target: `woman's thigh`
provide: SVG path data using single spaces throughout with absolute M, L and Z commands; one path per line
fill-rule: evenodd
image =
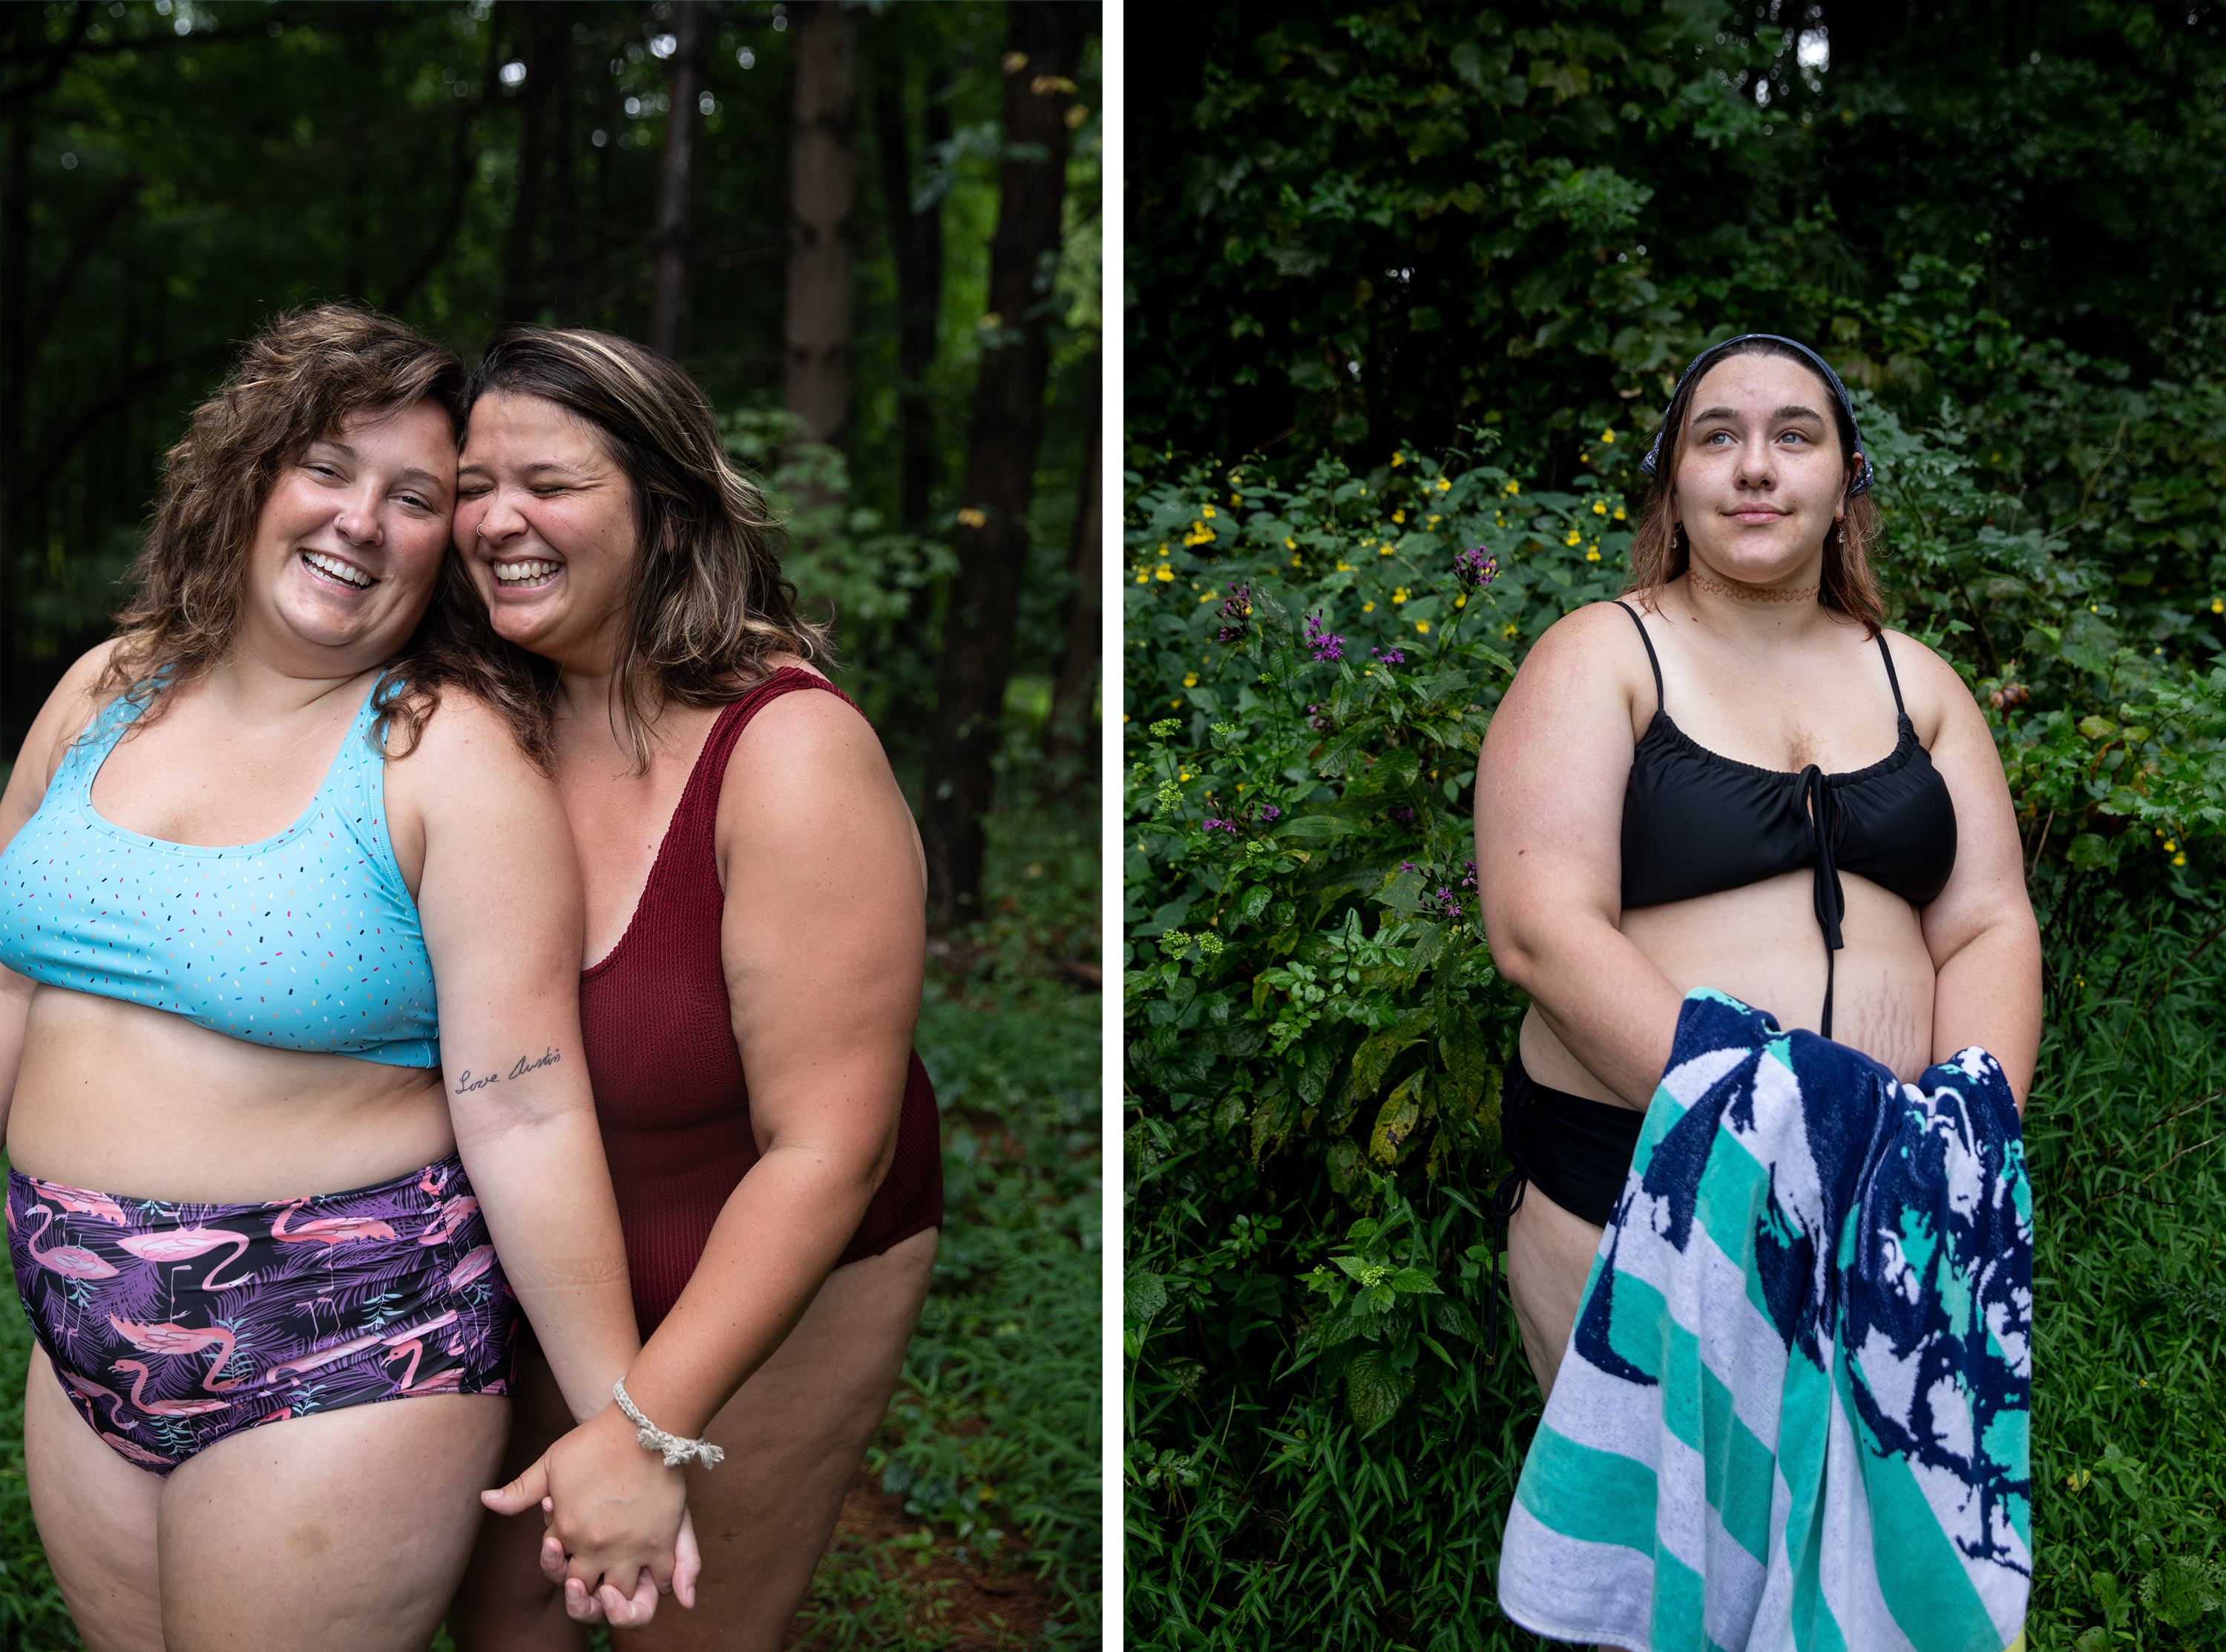
M 41 1542 L 80 1636 L 92 1652 L 162 1652 L 157 1526 L 162 1479 L 124 1460 L 101 1439 L 69 1403 L 42 1349 L 33 1348 L 25 1391 L 24 1442 L 28 1485 Z
M 167 1652 L 295 1651 L 309 1647 L 401 1652 L 427 1647 L 462 1573 L 480 1520 L 479 1492 L 493 1484 L 507 1432 L 510 1404 L 499 1396 L 433 1395 L 342 1408 L 245 1430 L 199 1453 L 175 1471 L 162 1489 L 159 1514 L 162 1617 Z
M 1550 1395 L 1604 1229 L 1583 1221 L 1530 1185 L 1523 1188 L 1521 1204 L 1510 1219 L 1507 1236 L 1507 1281 L 1526 1354 L 1543 1397 Z
M 705 1433 L 728 1454 L 716 1471 L 689 1467 L 689 1502 L 704 1563 L 695 1609 L 684 1611 L 668 1598 L 648 1628 L 626 1635 L 627 1644 L 660 1652 L 773 1652 L 807 1591 L 862 1459 L 885 1414 L 930 1282 L 938 1236 L 932 1229 L 832 1273 L 792 1333 L 718 1414 Z M 569 1652 L 585 1644 L 537 1567 L 542 1520 L 531 1511 L 510 1520 L 489 1516 L 450 1627 L 464 1652 Z M 552 1438 L 563 1414 L 533 1404 L 534 1382 L 521 1380 L 521 1410 Z M 522 1427 L 505 1471 L 520 1472 L 550 1439 L 531 1452 Z

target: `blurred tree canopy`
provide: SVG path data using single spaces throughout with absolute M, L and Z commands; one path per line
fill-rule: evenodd
M 674 87 L 692 89 L 692 207 L 685 238 L 684 360 L 722 413 L 756 417 L 784 404 L 796 44 L 817 17 L 811 6 L 728 0 L 678 3 L 235 0 L 10 4 L 0 15 L 0 739 L 9 753 L 66 662 L 104 635 L 167 448 L 243 340 L 277 309 L 348 296 L 391 312 L 471 356 L 506 322 L 588 326 L 650 340 L 660 192 Z M 793 569 L 815 603 L 840 599 L 847 675 L 904 762 L 918 763 L 928 725 L 977 367 L 997 340 L 983 328 L 1006 140 L 1008 6 L 842 7 L 855 55 L 849 107 L 829 117 L 850 145 L 849 404 L 838 462 L 813 462 Z M 1050 363 L 1013 663 L 1023 708 L 1040 716 L 1065 646 L 1071 534 L 1095 397 L 1098 66 L 1094 6 L 1085 49 L 1059 99 L 1069 130 L 1065 239 L 1042 302 Z M 925 227 L 931 281 L 914 254 L 909 354 L 900 363 L 899 237 L 917 250 Z M 760 418 L 741 442 L 769 469 L 794 447 Z
M 1133 91 L 1128 181 L 1129 436 L 1133 453 L 1298 455 L 1332 448 L 1364 469 L 1406 439 L 1441 448 L 1466 424 L 1499 426 L 1511 453 L 1566 479 L 1581 435 L 1636 409 L 1650 423 L 1676 370 L 1713 335 L 1765 329 L 1823 340 L 1851 378 L 1921 409 L 1950 362 L 1906 349 L 1867 321 L 1920 257 L 1979 269 L 1984 285 L 1970 295 L 2017 333 L 2121 365 L 2136 383 L 2216 363 L 2226 242 L 2196 232 L 2226 182 L 2226 39 L 2210 0 L 1925 3 L 1921 0 L 1549 0 L 1462 7 L 1384 3 L 1355 9 L 1237 1 L 1198 12 Z

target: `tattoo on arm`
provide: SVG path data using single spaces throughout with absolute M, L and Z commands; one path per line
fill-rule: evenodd
M 456 1083 L 455 1093 L 461 1095 L 473 1092 L 499 1082 L 506 1077 L 513 1080 L 526 1073 L 562 1062 L 561 1054 L 550 1045 L 539 1058 L 523 1054 L 506 1075 L 499 1075 L 490 1072 L 475 1077 L 469 1069 L 462 1070 Z

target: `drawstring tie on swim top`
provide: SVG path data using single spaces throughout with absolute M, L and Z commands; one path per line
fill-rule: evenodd
M 1838 822 L 1837 802 L 1820 766 L 1812 763 L 1801 772 L 1799 781 L 1803 800 L 1816 845 L 1813 906 L 1824 938 L 1827 964 L 1827 980 L 1819 1029 L 1822 1037 L 1832 1038 L 1835 953 L 1843 946 L 1841 922 L 1845 909 L 1844 893 L 1833 852 Z M 1825 805 L 1828 799 L 1832 801 L 1832 818 L 1828 823 Z

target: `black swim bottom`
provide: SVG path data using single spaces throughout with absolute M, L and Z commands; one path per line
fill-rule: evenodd
M 1555 1204 L 1594 1226 L 1605 1227 L 1614 1213 L 1644 1121 L 1644 1113 L 1625 1106 L 1606 1103 L 1536 1083 L 1524 1069 L 1517 1045 L 1505 1067 L 1502 1105 L 1503 1137 L 1513 1167 L 1498 1200 L 1503 1218 L 1519 1206 L 1523 1185 L 1533 1185 Z

